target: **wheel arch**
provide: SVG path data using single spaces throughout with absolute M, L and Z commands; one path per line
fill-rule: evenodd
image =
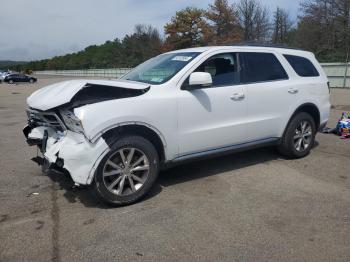
M 166 161 L 166 153 L 165 155 L 166 142 L 163 136 L 158 129 L 148 124 L 139 122 L 133 123 L 124 123 L 117 126 L 111 127 L 102 134 L 101 136 L 105 141 L 109 147 L 118 140 L 121 136 L 128 135 L 138 135 L 150 141 L 154 145 L 159 156 L 160 161 L 162 162 Z
M 320 125 L 320 118 L 321 120 L 320 112 L 318 108 L 314 103 L 311 103 L 307 102 L 309 103 L 304 103 L 299 106 L 291 115 L 284 129 L 284 133 L 285 132 L 290 122 L 297 113 L 304 112 L 310 114 L 313 118 L 315 122 L 316 126 L 316 130 L 318 130 Z

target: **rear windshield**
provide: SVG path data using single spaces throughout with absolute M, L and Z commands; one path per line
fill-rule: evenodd
M 315 77 L 319 76 L 319 73 L 311 61 L 306 58 L 298 56 L 288 55 L 284 55 L 284 56 L 298 75 L 304 77 Z

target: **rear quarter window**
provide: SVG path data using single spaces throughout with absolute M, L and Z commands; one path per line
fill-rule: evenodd
M 302 77 L 317 77 L 321 75 L 319 73 L 313 64 L 309 59 L 303 57 L 291 55 L 284 55 L 284 56 L 297 74 Z

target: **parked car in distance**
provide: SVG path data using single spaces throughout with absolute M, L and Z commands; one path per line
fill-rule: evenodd
M 314 144 L 316 132 L 327 124 L 330 110 L 330 97 L 327 77 L 312 53 L 293 49 L 250 46 L 222 46 L 185 49 L 162 54 L 140 65 L 118 80 L 73 80 L 55 84 L 36 91 L 27 100 L 28 126 L 23 130 L 29 145 L 38 145 L 44 157 L 39 161 L 47 168 L 69 173 L 75 183 L 79 185 L 91 185 L 99 197 L 113 205 L 123 205 L 133 203 L 143 197 L 155 183 L 160 168 L 169 166 L 189 160 L 265 146 L 276 146 L 281 154 L 289 158 L 301 158 L 308 155 Z
M 2 80 L 9 74 L 11 74 L 9 72 L 5 71 L 6 72 L 1 72 L 0 75 L 0 79 Z
M 24 82 L 35 83 L 37 80 L 38 79 L 24 74 L 17 73 L 13 73 L 5 76 L 3 81 L 11 84 L 19 82 Z

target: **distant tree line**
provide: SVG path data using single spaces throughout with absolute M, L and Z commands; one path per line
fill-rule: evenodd
M 16 66 L 20 66 L 20 67 L 27 63 L 28 62 L 22 61 L 15 61 L 5 60 L 1 60 L 0 63 L 0 70 L 3 70 L 4 71 L 10 68 L 15 68 Z
M 314 52 L 319 60 L 324 62 L 339 61 L 346 61 L 349 51 L 350 29 L 349 19 L 350 7 L 350 0 L 303 0 L 300 4 L 300 13 L 294 22 L 288 11 L 279 7 L 271 13 L 261 0 L 238 0 L 231 4 L 226 0 L 215 0 L 206 10 L 190 7 L 179 10 L 164 27 L 164 38 L 157 29 L 149 25 L 136 25 L 134 33 L 126 36 L 122 39 L 116 39 L 112 41 L 108 41 L 101 45 L 92 45 L 79 52 L 28 63 L 22 66 L 21 69 L 29 68 L 34 70 L 75 69 L 132 67 L 156 55 L 169 50 L 208 45 L 228 45 L 242 43 L 276 44 L 305 49 Z

